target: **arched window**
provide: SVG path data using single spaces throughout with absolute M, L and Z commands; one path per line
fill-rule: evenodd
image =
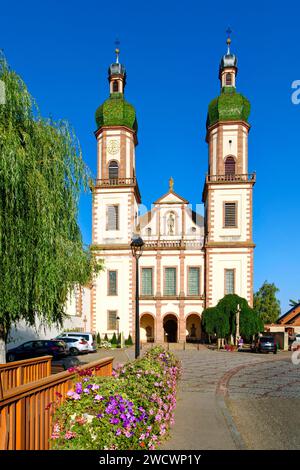
M 109 164 L 109 179 L 112 180 L 118 180 L 119 174 L 119 166 L 117 161 L 111 161 Z
M 226 78 L 225 76 L 226 84 L 226 85 L 230 85 L 228 86 L 232 85 L 232 78 L 231 73 L 226 73 Z
M 152 233 L 151 228 L 147 228 L 147 236 L 151 236 Z
M 225 175 L 228 176 L 235 175 L 235 167 L 236 165 L 235 160 L 232 156 L 228 156 L 225 161 Z
M 119 88 L 118 81 L 114 80 L 116 81 L 113 81 L 113 92 L 118 92 L 119 90 Z

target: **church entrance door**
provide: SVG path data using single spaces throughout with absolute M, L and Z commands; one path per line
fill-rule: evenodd
M 178 323 L 177 318 L 175 315 L 169 314 L 164 319 L 163 325 L 164 329 L 164 341 L 170 343 L 176 343 L 177 341 Z

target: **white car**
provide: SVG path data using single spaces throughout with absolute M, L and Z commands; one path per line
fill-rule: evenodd
M 90 332 L 67 332 L 69 331 L 61 333 L 58 337 L 60 339 L 64 337 L 81 338 L 85 339 L 88 343 L 89 348 L 89 352 L 96 352 L 97 350 L 96 335 Z
M 68 352 L 73 356 L 77 355 L 81 353 L 88 353 L 89 351 L 89 345 L 87 341 L 83 338 L 71 337 L 64 336 L 60 336 L 55 339 L 58 339 L 62 341 L 66 344 Z

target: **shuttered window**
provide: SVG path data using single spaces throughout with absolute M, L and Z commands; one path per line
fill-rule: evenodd
M 237 210 L 237 203 L 235 202 L 227 202 L 225 203 L 224 204 L 224 226 L 227 228 L 232 227 L 236 227 L 237 223 L 236 216 Z
M 231 73 L 226 73 L 226 85 L 232 85 L 232 78 Z
M 175 296 L 176 294 L 176 268 L 165 268 L 165 284 L 164 295 L 169 296 Z
M 188 272 L 188 295 L 191 295 L 195 296 L 200 295 L 200 268 L 198 267 L 189 267 Z
M 231 175 L 235 175 L 235 168 L 236 164 L 235 163 L 235 159 L 232 157 L 230 156 L 226 158 L 225 163 L 225 175 L 227 176 Z
M 234 269 L 225 269 L 225 295 L 230 294 L 234 294 L 235 286 L 235 273 Z
M 113 296 L 113 295 L 117 295 L 117 271 L 109 271 L 108 274 L 108 295 Z
M 151 268 L 142 268 L 142 295 L 149 296 L 153 295 L 153 269 Z
M 117 311 L 108 311 L 107 326 L 108 330 L 116 330 L 117 328 Z
M 107 230 L 119 230 L 119 206 L 117 205 L 111 205 L 107 206 Z
M 109 163 L 109 179 L 112 180 L 117 180 L 119 175 L 119 166 L 117 161 L 113 161 Z

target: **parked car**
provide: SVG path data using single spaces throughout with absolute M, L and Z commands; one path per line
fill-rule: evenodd
M 88 353 L 89 351 L 89 345 L 87 341 L 83 338 L 71 337 L 65 336 L 61 336 L 56 338 L 57 340 L 61 340 L 62 341 L 66 344 L 68 352 L 73 356 L 77 355 L 81 353 Z
M 6 356 L 7 362 L 12 362 L 18 360 L 26 359 L 48 355 L 51 355 L 55 358 L 64 357 L 68 355 L 66 343 L 58 340 L 35 340 L 26 342 L 14 348 L 8 350 Z
M 261 336 L 256 339 L 252 344 L 251 349 L 253 352 L 257 352 L 261 353 L 264 352 L 268 352 L 266 353 L 273 352 L 275 355 L 277 352 L 277 345 L 274 337 L 272 336 Z
M 68 337 L 77 338 L 84 338 L 88 343 L 89 348 L 89 352 L 96 352 L 97 350 L 96 335 L 90 332 L 63 332 L 56 338 L 64 338 Z

